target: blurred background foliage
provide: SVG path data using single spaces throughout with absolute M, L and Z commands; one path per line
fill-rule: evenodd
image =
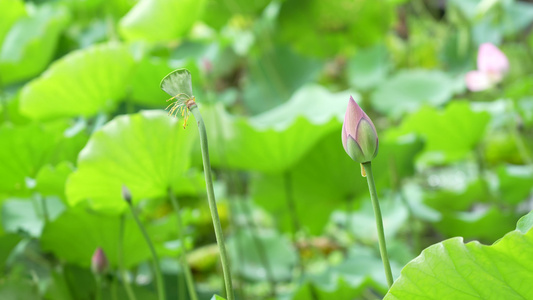
M 120 195 L 122 183 L 131 189 L 135 203 L 162 259 L 169 299 L 186 299 L 178 257 L 185 247 L 201 299 L 208 299 L 222 287 L 214 238 L 206 202 L 199 147 L 194 121 L 183 130 L 183 122 L 166 116 L 166 94 L 159 89 L 160 79 L 175 68 L 187 67 L 193 75 L 193 90 L 207 124 L 218 199 L 231 257 L 238 299 L 376 299 L 388 291 L 377 249 L 375 227 L 366 184 L 358 167 L 343 151 L 339 132 L 350 94 L 365 109 L 378 129 L 381 144 L 374 165 L 394 274 L 429 245 L 454 236 L 490 244 L 515 228 L 516 220 L 533 208 L 533 2 L 513 0 L 334 0 L 226 0 L 65 0 L 45 1 L 0 0 L 0 299 L 94 299 L 96 286 L 89 268 L 93 250 L 102 246 L 112 264 L 104 285 L 104 299 L 125 299 L 120 283 L 118 251 L 122 246 L 124 263 L 138 299 L 156 299 L 148 250 Z M 509 72 L 498 86 L 477 93 L 467 91 L 463 75 L 476 67 L 476 53 L 481 43 L 497 44 L 510 60 Z M 169 190 L 179 198 L 187 239 L 178 240 L 176 221 L 169 199 Z

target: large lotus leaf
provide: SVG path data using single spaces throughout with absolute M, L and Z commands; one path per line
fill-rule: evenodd
M 3 84 L 15 82 L 30 78 L 38 74 L 44 70 L 53 57 L 61 33 L 66 27 L 70 18 L 68 10 L 63 7 L 46 5 L 38 8 L 34 14 L 27 18 L 20 19 L 11 29 L 4 39 L 0 53 L 0 73 Z
M 490 118 L 489 114 L 485 112 L 474 112 L 470 107 L 469 103 L 465 102 L 453 102 L 442 111 L 429 107 L 424 107 L 417 112 L 406 117 L 399 128 L 390 131 L 392 135 L 404 134 L 413 132 L 422 136 L 425 140 L 424 154 L 429 161 L 436 160 L 437 162 L 454 161 L 464 158 L 476 145 L 484 136 L 485 130 Z
M 260 113 L 278 106 L 290 99 L 294 92 L 300 88 L 305 84 L 314 80 L 318 76 L 322 64 L 316 59 L 303 56 L 299 56 L 285 47 L 278 47 L 250 61 L 250 66 L 249 75 L 244 82 L 244 91 L 243 100 L 250 111 L 255 114 Z
M 260 231 L 240 230 L 228 239 L 228 250 L 232 258 L 234 271 L 249 280 L 260 281 L 265 281 L 269 279 L 269 271 L 274 281 L 289 281 L 292 277 L 292 272 L 297 263 L 297 256 L 296 251 L 289 241 L 278 233 L 272 230 Z M 262 249 L 264 256 L 263 258 L 258 249 L 258 244 Z M 264 258 L 269 269 L 265 268 L 265 262 Z M 239 247 L 246 251 L 238 251 Z
M 131 80 L 131 99 L 137 103 L 153 107 L 162 107 L 169 96 L 159 88 L 161 78 L 163 77 L 173 70 L 168 64 L 166 60 L 153 57 L 145 57 L 136 65 L 134 74 Z
M 80 115 L 89 116 L 102 111 L 107 111 L 115 106 L 115 102 L 125 95 L 127 85 L 134 61 L 127 47 L 117 44 L 103 44 L 84 49 L 75 51 L 57 61 L 42 75 L 25 86 L 21 94 L 20 107 L 23 114 L 35 119 L 47 119 L 62 116 L 76 116 Z
M 269 0 L 258 0 L 254 1 L 242 0 L 235 0 L 231 2 L 212 0 L 207 0 L 206 7 L 201 20 L 213 28 L 219 29 L 223 27 L 233 15 L 248 15 L 260 13 L 270 2 Z
M 82 1 L 76 0 L 62 0 L 61 4 L 66 6 L 78 17 L 77 21 L 83 24 L 84 21 L 93 20 L 99 18 L 101 18 L 103 13 L 108 14 L 116 19 L 121 17 L 131 9 L 131 7 L 138 1 L 130 0 L 86 0 Z
M 57 163 L 63 160 L 74 161 L 77 154 L 82 147 L 86 140 L 86 135 L 80 131 L 76 133 L 69 131 L 69 124 L 65 121 L 59 121 L 43 125 L 35 124 L 31 124 L 15 127 L 9 124 L 0 125 L 0 142 L 2 146 L 0 149 L 0 191 L 8 192 L 14 194 L 25 191 L 27 187 L 28 179 L 36 177 L 41 167 L 48 163 Z
M 26 15 L 25 7 L 23 1 L 19 0 L 4 0 L 0 2 L 0 10 L 2 13 L 2 18 L 0 18 L 0 50 L 5 37 L 11 28 L 14 23 L 20 18 Z
M 365 197 L 361 207 L 356 211 L 347 213 L 339 211 L 332 214 L 333 223 L 340 225 L 341 223 L 346 228 L 350 230 L 356 238 L 366 242 L 377 243 L 378 239 L 374 212 L 369 198 Z M 380 203 L 385 231 L 386 238 L 393 238 L 406 222 L 408 219 L 408 209 L 403 203 L 399 197 L 380 198 Z
M 59 198 L 51 197 L 47 197 L 41 198 L 35 197 L 35 199 L 22 199 L 10 198 L 2 203 L 1 218 L 0 218 L 3 228 L 6 232 L 17 233 L 23 232 L 32 237 L 39 237 L 45 224 L 45 218 L 49 218 L 49 220 L 53 220 L 66 208 Z
M 291 226 L 291 218 L 287 202 L 287 191 L 294 198 L 297 215 L 300 223 L 314 233 L 320 233 L 335 209 L 347 207 L 348 201 L 361 195 L 368 195 L 367 183 L 360 173 L 360 165 L 352 161 L 350 157 L 346 154 L 342 146 L 339 127 L 339 131 L 334 131 L 330 133 L 313 147 L 298 163 L 285 174 L 258 174 L 252 178 L 252 194 L 255 201 L 274 215 L 283 230 L 289 230 Z M 414 173 L 413 159 L 422 147 L 419 140 L 410 137 L 397 139 L 383 139 L 380 143 L 380 152 L 373 162 L 373 168 L 378 189 L 391 188 L 391 178 L 401 179 Z
M 349 92 L 331 93 L 321 86 L 307 86 L 298 91 L 289 102 L 272 110 L 248 119 L 241 117 L 234 117 L 223 111 L 220 105 L 214 107 L 202 109 L 212 147 L 210 147 L 213 164 L 224 167 L 271 172 L 279 172 L 285 170 L 295 163 L 325 135 L 336 129 L 340 130 L 341 124 L 350 94 Z M 351 94 L 357 99 L 357 94 Z
M 166 195 L 169 187 L 178 192 L 187 188 L 192 183 L 183 178 L 190 165 L 190 153 L 198 131 L 191 127 L 184 129 L 175 118 L 170 117 L 164 112 L 160 110 L 152 110 L 130 115 L 124 115 L 115 118 L 93 134 L 89 141 L 78 157 L 78 169 L 69 176 L 66 188 L 67 200 L 72 206 L 85 200 L 89 200 L 93 208 L 117 211 L 125 209 L 126 205 L 121 196 L 121 188 L 124 183 L 131 191 L 134 202 L 147 198 L 162 196 Z
M 509 165 L 505 165 L 498 168 L 497 173 L 499 180 L 499 189 L 502 202 L 509 204 L 517 204 L 527 199 L 533 190 L 533 168 L 529 166 Z
M 205 6 L 205 0 L 141 0 L 120 20 L 119 27 L 120 31 L 125 38 L 129 40 L 144 40 L 154 42 L 175 40 L 184 36 L 200 16 Z
M 347 74 L 350 85 L 358 89 L 367 90 L 376 86 L 377 86 L 384 81 L 391 67 L 388 55 L 388 51 L 384 45 L 379 44 L 361 51 L 348 61 L 347 70 Z
M 488 207 L 478 207 L 475 211 L 461 212 L 444 212 L 440 221 L 434 224 L 435 228 L 446 237 L 461 236 L 470 239 L 474 239 L 491 242 L 496 240 L 504 234 L 513 228 L 514 224 L 519 217 L 513 211 L 503 210 L 493 205 Z
M 68 262 L 85 267 L 89 267 L 91 263 L 91 258 L 95 250 L 100 247 L 104 250 L 109 261 L 112 267 L 117 267 L 118 263 L 118 257 L 117 253 L 120 233 L 120 217 L 100 214 L 81 208 L 74 208 L 66 211 L 53 221 L 47 224 L 42 232 L 41 241 L 41 246 L 44 251 L 50 251 L 59 257 Z M 149 249 L 138 227 L 132 218 L 125 218 L 124 231 L 124 250 L 123 254 L 125 267 L 129 268 L 149 258 L 150 254 Z
M 64 161 L 54 166 L 50 164 L 45 165 L 41 168 L 37 174 L 36 178 L 36 183 L 35 190 L 39 192 L 42 195 L 53 195 L 60 196 L 64 198 L 66 180 L 70 173 L 73 173 L 74 167 L 72 163 L 68 161 Z
M 19 98 L 20 93 L 13 94 L 11 95 L 6 93 L 0 97 L 1 101 L 3 101 L 3 105 L 0 106 L 0 123 L 4 123 L 7 122 L 11 123 L 15 125 L 22 125 L 30 123 L 31 120 L 21 114 L 19 108 L 19 102 L 20 96 Z
M 413 260 L 404 267 L 400 276 L 393 285 L 384 299 L 388 300 L 401 299 L 415 300 L 430 299 L 529 299 L 533 297 L 533 286 L 528 283 L 533 281 L 533 264 L 530 258 L 533 257 L 533 232 L 527 225 L 506 234 L 502 239 L 490 246 L 480 244 L 476 241 L 464 244 L 462 238 L 453 238 L 431 246 L 423 251 L 421 255 Z M 519 221 L 519 224 L 528 222 Z
M 309 55 L 326 57 L 353 52 L 354 48 L 358 46 L 368 47 L 383 39 L 389 28 L 393 13 L 393 7 L 386 1 L 343 0 L 339 1 L 301 0 L 291 0 L 283 3 L 280 10 L 279 20 L 281 29 L 281 38 L 292 45 L 298 51 Z
M 401 116 L 407 112 L 413 112 L 417 110 L 425 104 L 433 106 L 439 106 L 450 100 L 453 94 L 455 87 L 455 83 L 445 74 L 439 71 L 417 70 L 403 71 L 397 74 L 389 80 L 379 86 L 372 95 L 371 101 L 376 110 L 395 118 Z

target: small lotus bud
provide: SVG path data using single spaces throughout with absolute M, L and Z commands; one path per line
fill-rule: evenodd
M 102 275 L 107 269 L 108 267 L 108 261 L 106 256 L 103 250 L 99 246 L 95 251 L 92 257 L 91 262 L 91 269 L 94 274 Z
M 378 154 L 378 138 L 376 130 L 370 118 L 366 114 L 358 105 L 352 97 L 350 96 L 348 107 L 346 112 L 342 130 L 342 143 L 347 154 L 355 161 L 359 163 L 364 163 L 369 162 Z
M 477 66 L 478 70 L 483 72 L 490 73 L 494 73 L 502 75 L 508 71 L 509 67 L 509 62 L 505 54 L 494 45 L 490 43 L 485 43 L 480 45 L 477 58 Z
M 130 204 L 131 204 L 132 198 L 131 192 L 130 191 L 127 187 L 127 186 L 123 184 L 122 187 L 122 196 L 125 201 Z
M 469 90 L 474 92 L 489 89 L 500 82 L 509 69 L 509 62 L 505 54 L 492 44 L 488 43 L 484 43 L 479 48 L 477 59 L 477 66 L 478 70 L 468 72 L 465 77 L 466 85 Z

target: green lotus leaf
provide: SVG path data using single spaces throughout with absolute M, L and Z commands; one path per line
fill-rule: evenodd
M 384 45 L 378 44 L 378 45 L 362 50 L 356 54 L 353 58 L 349 60 L 347 67 L 347 75 L 351 86 L 364 90 L 368 90 L 377 86 L 384 81 L 391 67 L 391 64 L 388 57 L 388 51 Z
M 206 0 L 178 0 L 174 1 L 162 0 L 141 0 L 120 20 L 119 27 L 121 34 L 128 40 L 144 40 L 152 42 L 168 41 L 178 39 L 184 36 L 190 29 L 196 20 L 200 17 L 205 5 Z
M 286 187 L 290 186 L 294 200 L 299 221 L 313 233 L 320 233 L 330 218 L 330 214 L 336 209 L 344 209 L 348 200 L 357 198 L 368 193 L 367 181 L 361 177 L 359 164 L 353 162 L 343 149 L 339 131 L 333 131 L 323 138 L 291 168 L 287 170 L 286 174 L 257 174 L 252 178 L 251 185 L 252 196 L 255 201 L 275 216 L 279 226 L 284 230 L 291 230 L 291 217 L 287 207 L 287 196 Z M 378 192 L 386 188 L 391 188 L 391 181 L 409 176 L 414 173 L 413 157 L 421 150 L 422 142 L 411 135 L 397 138 L 383 138 L 380 142 L 380 151 L 377 157 L 372 162 Z M 394 175 L 390 170 L 395 170 Z
M 120 217 L 101 214 L 82 208 L 73 208 L 66 211 L 53 221 L 47 224 L 42 233 L 41 240 L 41 244 L 43 251 L 49 251 L 66 261 L 80 266 L 87 267 L 91 266 L 91 258 L 96 248 L 101 247 L 106 254 L 112 268 L 118 267 L 117 255 L 119 238 L 120 221 Z M 149 258 L 150 254 L 149 249 L 138 227 L 132 218 L 125 218 L 124 229 L 124 250 L 123 254 L 125 267 L 129 268 Z
M 293 97 L 296 92 L 305 85 L 315 80 L 318 76 L 322 66 L 322 62 L 312 57 L 299 56 L 295 53 L 286 47 L 276 47 L 275 49 L 256 58 L 251 63 L 249 74 L 244 82 L 243 93 L 243 100 L 249 110 L 254 114 L 258 114 L 277 107 L 283 104 Z M 309 97 L 318 97 L 319 95 L 309 95 Z
M 54 166 L 50 164 L 46 165 L 41 168 L 37 174 L 36 179 L 36 183 L 35 190 L 39 192 L 42 195 L 55 195 L 60 196 L 64 198 L 66 180 L 69 174 L 73 172 L 74 168 L 73 164 L 68 161 L 64 161 Z
M 17 82 L 30 78 L 42 72 L 53 58 L 61 32 L 65 29 L 68 24 L 70 17 L 68 10 L 63 7 L 43 5 L 37 9 L 35 13 L 26 18 L 19 19 L 4 38 L 0 53 L 0 69 L 1 79 L 3 84 Z
M 408 112 L 414 112 L 424 105 L 438 106 L 443 104 L 450 100 L 455 89 L 455 83 L 444 73 L 439 71 L 417 70 L 407 70 L 399 73 L 378 87 L 372 95 L 371 99 L 373 107 L 377 110 L 392 117 L 397 118 Z
M 265 281 L 271 278 L 277 282 L 291 280 L 293 268 L 297 263 L 297 256 L 296 251 L 289 241 L 278 233 L 272 230 L 259 230 L 253 232 L 249 230 L 239 230 L 228 239 L 228 250 L 233 262 L 234 271 L 249 280 L 260 281 Z M 259 251 L 257 242 L 263 247 L 264 258 L 267 262 L 268 270 L 265 268 L 265 264 Z
M 482 241 L 492 242 L 496 240 L 511 229 L 519 217 L 515 212 L 501 209 L 495 206 L 481 206 L 475 211 L 444 212 L 441 220 L 434 225 L 445 237 L 460 236 L 470 239 L 476 239 Z
M 388 292 L 384 299 L 388 300 L 405 299 L 411 300 L 440 299 L 528 299 L 533 298 L 533 287 L 528 283 L 533 281 L 533 263 L 529 258 L 533 257 L 533 231 L 526 225 L 521 228 L 510 232 L 495 243 L 489 246 L 481 244 L 476 241 L 464 244 L 463 239 L 459 237 L 450 239 L 431 246 L 423 251 L 421 255 L 413 260 L 404 267 L 399 277 Z M 530 215 L 524 218 L 530 219 Z M 519 224 L 525 222 L 519 220 Z
M 271 2 L 268 0 L 258 0 L 254 1 L 242 0 L 236 0 L 229 2 L 214 0 L 207 0 L 206 8 L 202 16 L 202 21 L 208 25 L 218 30 L 222 28 L 231 18 L 236 13 L 240 15 L 257 15 L 263 11 L 263 9 Z
M 527 199 L 530 194 L 532 193 L 533 189 L 531 182 L 533 182 L 533 167 L 529 166 L 511 165 L 503 165 L 498 168 L 497 173 L 499 180 L 499 190 L 501 194 L 501 198 L 504 203 L 511 204 L 517 204 Z
M 350 93 L 346 92 L 332 93 L 322 87 L 313 85 L 302 88 L 286 103 L 272 110 L 248 119 L 231 115 L 225 112 L 220 105 L 213 107 L 201 107 L 209 136 L 211 155 L 214 165 L 238 169 L 244 169 L 271 172 L 278 172 L 288 169 L 294 164 L 325 135 L 337 129 L 340 130 Z M 357 94 L 351 94 L 356 98 Z
M 130 190 L 133 196 L 133 201 L 137 202 L 142 199 L 167 195 L 169 186 L 177 193 L 190 189 L 191 182 L 184 178 L 186 172 L 190 166 L 190 154 L 193 143 L 196 139 L 197 131 L 193 128 L 184 128 L 179 124 L 177 119 L 170 117 L 164 112 L 160 110 L 152 110 L 130 115 L 118 116 L 93 134 L 85 147 L 78 156 L 78 169 L 69 176 L 66 188 L 67 200 L 70 205 L 75 205 L 88 199 L 92 208 L 119 212 L 126 208 L 121 192 L 122 185 L 126 185 Z
M 393 136 L 402 135 L 409 133 L 415 133 L 423 137 L 426 143 L 422 155 L 425 162 L 430 163 L 434 162 L 438 163 L 454 161 L 462 159 L 471 152 L 483 137 L 488 123 L 490 119 L 490 115 L 486 112 L 477 112 L 473 111 L 468 102 L 453 102 L 442 111 L 429 107 L 424 107 L 417 112 L 406 117 L 399 128 L 391 129 L 389 133 Z
M 86 140 L 85 134 L 81 132 L 68 132 L 70 124 L 66 121 L 59 120 L 52 123 L 42 124 L 31 124 L 15 127 L 10 124 L 5 124 L 0 127 L 0 141 L 2 145 L 0 149 L 0 191 L 8 192 L 12 195 L 23 192 L 27 190 L 28 179 L 35 178 L 42 166 L 48 163 L 54 164 L 64 160 L 74 161 L 77 154 L 82 147 Z
M 26 15 L 25 4 L 24 6 L 24 1 L 20 0 L 4 0 L 0 2 L 0 11 L 2 11 L 2 18 L 0 18 L 0 49 L 1 49 L 3 40 L 11 28 L 13 24 L 22 17 Z
M 353 53 L 357 46 L 367 47 L 383 40 L 386 33 L 388 32 L 393 15 L 393 7 L 389 1 L 381 2 L 357 0 L 345 0 L 325 2 L 318 0 L 295 0 L 283 3 L 279 15 L 280 27 L 284 29 L 280 31 L 282 39 L 290 44 L 301 53 L 308 55 L 327 57 L 342 54 Z
M 28 235 L 37 238 L 41 236 L 41 233 L 45 224 L 45 219 L 53 220 L 64 211 L 65 207 L 61 200 L 56 197 L 45 197 L 41 199 L 37 198 L 35 199 L 9 198 L 2 203 L 1 218 L 0 218 L 4 231 L 12 233 L 19 233 L 23 232 Z M 42 203 L 44 204 L 46 209 L 44 211 Z M 45 218 L 45 212 L 47 214 Z
M 38 78 L 32 81 L 23 88 L 20 100 L 20 108 L 22 113 L 34 119 L 48 119 L 63 116 L 90 116 L 102 111 L 108 111 L 115 107 L 117 100 L 121 99 L 126 93 L 126 88 L 134 62 L 132 56 L 126 47 L 118 44 L 103 44 L 84 49 L 75 51 L 58 60 L 45 72 Z
M 161 107 L 165 104 L 164 100 L 168 99 L 169 97 L 165 92 L 160 89 L 160 79 L 173 70 L 174 69 L 168 66 L 168 61 L 152 57 L 145 57 L 136 65 L 134 74 L 131 80 L 131 97 L 134 102 L 152 107 Z

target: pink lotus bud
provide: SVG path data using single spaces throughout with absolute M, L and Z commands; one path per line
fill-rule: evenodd
M 350 95 L 350 98 L 344 120 L 342 131 L 342 140 L 345 151 L 353 160 L 359 163 L 364 163 L 369 162 L 378 154 L 378 138 L 376 130 L 370 118 L 366 114 L 358 105 Z
M 465 79 L 467 88 L 471 91 L 475 92 L 485 90 L 491 87 L 492 85 L 491 81 L 487 73 L 486 73 L 479 71 L 471 71 L 466 74 L 466 75 Z
M 108 266 L 108 261 L 106 256 L 101 247 L 97 248 L 92 257 L 91 262 L 91 269 L 94 274 L 102 274 L 107 270 Z
M 484 43 L 479 48 L 477 60 L 478 71 L 471 71 L 467 73 L 465 79 L 467 87 L 470 91 L 480 91 L 488 89 L 499 83 L 503 79 L 503 75 L 509 70 L 509 62 L 505 54 L 492 44 L 488 43 Z
M 500 51 L 497 47 L 492 44 L 488 43 L 483 43 L 479 48 L 477 60 L 477 64 L 478 70 L 487 73 L 494 74 L 498 74 L 501 80 L 502 75 L 508 71 L 509 67 L 509 62 L 507 58 L 504 53 Z

